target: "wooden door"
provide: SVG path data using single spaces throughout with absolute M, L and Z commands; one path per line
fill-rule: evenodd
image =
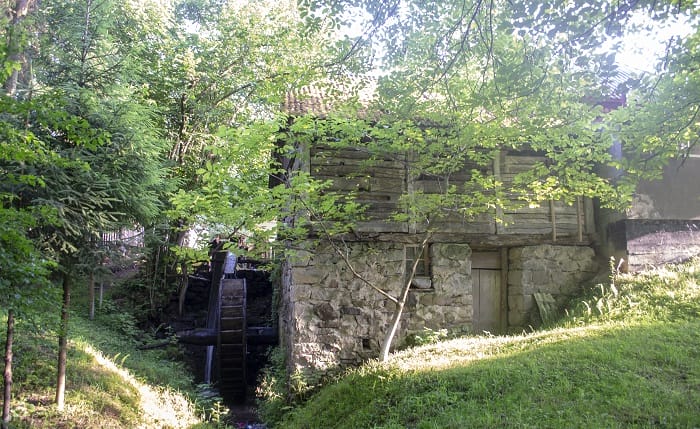
M 473 312 L 472 325 L 474 333 L 481 334 L 484 330 L 497 335 L 501 330 L 502 312 L 502 298 L 503 296 L 501 263 L 500 252 L 480 252 L 472 254 L 473 305 Z

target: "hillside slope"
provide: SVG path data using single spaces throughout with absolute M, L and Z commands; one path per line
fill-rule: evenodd
M 573 304 L 568 316 L 555 327 L 534 333 L 505 337 L 468 337 L 454 339 L 397 353 L 388 364 L 371 363 L 353 372 L 337 383 L 324 388 L 311 400 L 291 413 L 276 428 L 371 428 L 571 427 L 700 427 L 700 264 L 696 263 L 637 275 L 616 275 L 613 285 L 597 286 L 584 298 Z
M 11 405 L 11 428 L 141 428 L 145 429 L 210 427 L 203 420 L 207 404 L 195 403 L 196 393 L 187 369 L 178 359 L 176 347 L 158 350 L 139 350 L 137 335 L 147 335 L 137 330 L 128 315 L 115 312 L 98 315 L 97 321 L 90 321 L 74 313 L 71 318 L 65 411 L 57 412 L 54 401 L 55 366 L 56 362 L 55 331 L 26 323 L 18 324 L 14 355 L 14 381 Z M 36 319 L 34 324 L 43 323 L 50 327 L 50 321 Z M 4 344 L 5 338 L 0 332 L 0 342 Z

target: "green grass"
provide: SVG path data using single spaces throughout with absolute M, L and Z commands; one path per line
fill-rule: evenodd
M 583 428 L 700 428 L 700 264 L 694 264 L 632 276 L 625 275 L 615 278 L 614 286 L 596 286 L 583 298 L 572 304 L 569 315 L 555 326 L 534 333 L 504 337 L 470 337 L 458 338 L 397 353 L 387 365 L 372 362 L 350 373 L 340 381 L 324 388 L 309 401 L 291 412 L 275 427 L 286 428 Z
M 57 332 L 45 327 L 55 326 L 55 315 L 37 315 L 32 324 L 19 320 L 16 327 L 14 354 L 14 377 L 11 427 L 19 429 L 28 428 L 202 428 L 216 428 L 216 424 L 207 423 L 202 416 L 213 403 L 197 399 L 196 389 L 188 369 L 182 362 L 180 349 L 175 345 L 163 349 L 149 350 L 138 350 L 137 346 L 148 334 L 138 330 L 134 321 L 128 314 L 108 306 L 92 322 L 83 317 L 88 306 L 79 298 L 85 294 L 78 288 L 70 320 L 66 399 L 65 411 L 59 413 L 54 405 L 57 353 Z M 6 331 L 2 328 L 0 343 L 4 344 Z M 0 323 L 5 326 L 6 319 L 0 315 Z
M 700 428 L 700 262 L 634 276 L 617 276 L 613 285 L 595 286 L 585 296 L 572 303 L 567 317 L 551 328 L 528 334 L 498 337 L 462 337 L 418 347 L 395 354 L 386 366 L 373 361 L 320 390 L 310 401 L 286 414 L 276 428 L 462 428 L 479 427 L 586 428 L 597 427 Z M 92 322 L 80 316 L 87 311 L 78 289 L 71 322 L 70 347 L 65 411 L 59 414 L 53 404 L 56 356 L 56 334 L 50 329 L 56 318 L 38 317 L 34 328 L 24 321 L 17 324 L 12 428 L 205 428 L 217 425 L 200 421 L 201 409 L 215 404 L 196 404 L 194 389 L 177 347 L 145 351 L 136 348 L 143 336 L 130 316 L 109 307 Z M 4 342 L 4 328 L 0 333 L 0 341 Z M 177 423 L 169 418 L 178 414 Z

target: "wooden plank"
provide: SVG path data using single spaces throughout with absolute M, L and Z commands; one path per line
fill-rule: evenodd
M 369 221 L 361 221 L 356 223 L 354 230 L 359 233 L 408 233 L 408 224 L 405 222 L 397 222 L 387 221 L 371 220 Z
M 501 174 L 501 165 L 503 162 L 502 158 L 504 158 L 503 154 L 499 151 L 494 158 L 493 163 L 493 167 L 494 177 L 496 181 L 502 183 Z M 504 216 L 504 210 L 502 206 L 497 204 L 496 209 L 495 217 L 494 221 L 495 233 L 498 234 L 500 229 L 502 225 L 502 221 Z
M 495 224 L 492 222 L 474 222 L 452 223 L 446 223 L 443 222 L 439 223 L 434 223 L 435 229 L 439 230 L 444 233 L 481 234 L 495 234 Z M 426 228 L 418 227 L 415 232 L 424 232 Z
M 548 242 L 552 239 L 552 229 L 551 225 L 510 225 L 501 229 L 501 233 L 511 235 L 516 234 L 523 235 L 548 234 L 549 236 Z M 569 228 L 564 228 L 558 224 L 557 227 L 557 239 L 558 239 L 564 236 L 569 236 L 578 240 L 576 226 L 572 224 Z
M 245 329 L 245 319 L 242 317 L 222 317 L 220 320 L 220 329 L 228 331 L 240 331 Z
M 398 179 L 394 177 L 377 178 L 365 177 L 342 177 L 342 178 L 327 176 L 315 176 L 316 179 L 323 180 L 333 180 L 330 189 L 338 191 L 355 191 L 378 192 L 384 191 L 396 194 L 401 196 L 404 182 L 403 179 Z
M 471 256 L 471 263 L 472 269 L 484 269 L 501 270 L 501 255 L 499 251 L 492 251 L 490 252 L 473 252 Z
M 584 225 L 583 220 L 583 216 L 582 197 L 578 196 L 576 200 L 577 218 L 577 226 L 578 232 L 577 230 L 579 241 L 583 241 L 583 231 Z
M 473 291 L 472 308 L 473 306 L 473 315 L 472 326 L 475 333 L 480 334 L 483 332 L 487 332 L 495 334 L 499 333 L 501 318 L 501 275 L 500 270 L 484 269 L 472 269 Z
M 379 219 L 387 219 L 398 210 L 397 200 L 389 201 L 385 200 L 381 201 L 372 200 L 358 199 L 357 202 L 366 206 L 364 214 L 367 218 L 376 220 Z
M 539 214 L 544 213 L 549 216 L 551 209 L 549 203 L 545 203 L 537 207 L 532 207 L 526 206 L 515 208 L 505 208 L 503 213 L 510 214 L 528 214 L 535 213 Z M 576 207 L 564 204 L 560 204 L 554 203 L 554 209 L 557 215 L 565 214 L 569 214 L 573 217 L 576 216 Z
M 393 176 L 401 177 L 405 176 L 406 172 L 405 168 L 399 165 L 395 166 L 389 165 L 370 165 L 366 164 L 354 165 L 347 163 L 339 162 L 337 163 L 313 163 L 310 171 L 315 175 L 327 175 L 336 177 L 353 176 L 370 176 L 374 177 Z
M 595 218 L 594 213 L 594 205 L 592 199 L 588 198 L 584 198 L 584 206 L 585 228 L 585 233 L 592 234 L 596 232 Z
M 348 148 L 333 148 L 329 146 L 315 144 L 310 153 L 311 157 L 315 157 L 327 159 L 335 158 L 356 159 L 364 160 L 371 159 L 379 161 L 392 162 L 400 162 L 404 159 L 403 155 L 395 156 L 388 154 L 383 156 L 379 156 L 375 154 L 370 154 L 368 150 L 362 147 Z
M 511 227 L 526 228 L 529 226 L 535 226 L 539 227 L 544 226 L 549 226 L 551 230 L 551 220 L 549 217 L 539 216 L 528 216 L 508 215 L 504 215 L 504 227 Z M 563 221 L 557 223 L 557 227 L 578 229 L 575 220 L 575 218 L 567 216 Z
M 550 212 L 552 227 L 552 239 L 555 243 L 557 239 L 557 232 L 556 215 L 554 205 L 554 201 L 550 199 Z
M 503 173 L 508 174 L 515 174 L 525 172 L 531 169 L 535 165 L 543 162 L 547 158 L 538 156 L 513 156 L 512 154 L 508 154 L 505 158 L 502 170 Z
M 526 226 L 519 227 L 515 226 L 511 226 L 505 227 L 501 230 L 501 234 L 506 235 L 516 235 L 514 234 L 523 235 L 530 235 L 537 234 L 541 235 L 545 234 L 549 235 L 548 239 L 551 239 L 551 224 L 550 225 L 540 227 Z

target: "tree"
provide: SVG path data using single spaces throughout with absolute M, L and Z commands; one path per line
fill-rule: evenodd
M 311 29 L 305 27 L 295 2 L 245 2 L 190 1 L 179 3 L 176 9 L 182 38 L 173 42 L 171 54 L 174 61 L 159 64 L 164 78 L 154 95 L 163 109 L 163 126 L 171 143 L 170 159 L 175 163 L 173 174 L 180 182 L 180 188 L 171 195 L 168 216 L 171 227 L 165 233 L 166 239 L 159 241 L 174 248 L 182 243 L 185 233 L 194 225 L 209 225 L 212 230 L 230 239 L 243 234 L 254 236 L 264 243 L 273 231 L 261 229 L 259 225 L 274 219 L 270 192 L 267 188 L 270 159 L 275 146 L 269 130 L 280 126 L 275 117 L 277 109 L 289 90 L 348 67 L 343 63 L 329 64 L 327 52 L 339 49 L 345 41 L 335 39 L 328 25 L 323 24 Z M 199 257 L 179 249 L 179 274 L 186 273 L 187 254 L 193 259 Z M 152 268 L 154 274 L 163 270 Z
M 53 261 L 45 257 L 30 235 L 30 230 L 39 226 L 41 221 L 52 222 L 54 213 L 45 206 L 23 207 L 19 202 L 19 196 L 14 190 L 27 186 L 43 186 L 41 178 L 23 169 L 15 170 L 5 168 L 10 163 L 20 163 L 25 165 L 47 157 L 41 145 L 30 138 L 26 138 L 3 122 L 0 128 L 0 175 L 3 185 L 0 189 L 0 264 L 3 268 L 0 273 L 0 305 L 7 310 L 7 335 L 5 345 L 4 398 L 2 416 L 2 428 L 8 427 L 10 419 L 13 365 L 13 342 L 15 334 L 15 320 L 19 318 L 31 319 L 44 310 L 55 300 L 55 289 L 49 279 L 50 269 L 54 268 Z M 3 96 L 0 101 L 3 111 L 8 111 L 7 106 L 15 104 L 14 100 Z
M 10 75 L 4 81 L 4 91 L 10 96 L 14 96 L 17 90 L 19 75 L 22 68 L 23 55 L 22 54 L 24 33 L 22 27 L 22 22 L 29 12 L 30 9 L 34 7 L 34 0 L 16 0 L 13 6 L 11 6 L 8 12 L 9 18 L 6 31 L 7 41 L 6 49 L 7 59 L 3 62 Z
M 381 119 L 368 130 L 366 123 L 350 118 L 341 126 L 326 118 L 310 126 L 325 145 L 331 137 L 338 147 L 354 148 L 377 158 L 405 159 L 412 176 L 428 176 L 438 183 L 440 191 L 411 190 L 404 195 L 401 216 L 429 237 L 442 219 L 455 215 L 470 219 L 487 209 L 539 204 L 556 199 L 572 203 L 582 196 L 598 199 L 603 206 L 620 209 L 628 206 L 637 181 L 660 174 L 660 167 L 679 149 L 669 138 L 683 136 L 683 142 L 696 141 L 695 97 L 660 96 L 644 98 L 644 109 L 622 109 L 604 117 L 598 103 L 619 93 L 609 82 L 618 74 L 613 55 L 598 50 L 605 39 L 627 32 L 634 14 L 648 13 L 656 20 L 664 20 L 671 14 L 690 9 L 690 3 L 664 4 L 637 2 L 584 4 L 479 2 L 378 2 L 361 0 L 342 2 L 309 1 L 304 3 L 315 11 L 307 15 L 310 27 L 328 14 L 345 25 L 362 10 L 366 11 L 365 32 L 349 45 L 351 50 L 364 45 L 381 53 L 381 73 L 374 102 L 367 109 Z M 481 171 L 506 150 L 533 151 L 546 158 L 532 169 L 517 175 L 509 184 Z M 402 313 L 402 299 L 391 299 L 397 306 L 381 355 L 386 358 L 396 324 Z M 629 156 L 622 160 L 613 158 L 610 151 L 614 139 L 624 138 Z M 450 179 L 466 165 L 477 165 L 465 184 Z M 694 79 L 688 67 L 669 88 Z M 621 176 L 612 178 L 601 173 L 601 165 L 619 169 Z M 353 138 L 335 133 L 334 128 L 354 129 Z M 669 112 L 676 113 L 673 127 L 668 127 Z M 338 241 L 338 236 L 325 234 L 328 241 Z M 693 52 L 693 42 L 688 42 L 687 52 Z M 572 19 L 583 15 L 592 19 Z
M 8 427 L 10 419 L 12 388 L 13 360 L 13 341 L 15 333 L 15 321 L 17 317 L 24 318 L 29 318 L 38 313 L 39 308 L 47 308 L 46 304 L 52 299 L 52 286 L 48 278 L 50 262 L 42 258 L 31 239 L 27 238 L 27 230 L 35 221 L 31 214 L 18 209 L 2 207 L 0 211 L 0 258 L 3 268 L 0 278 L 0 291 L 2 291 L 2 307 L 7 309 L 7 335 L 5 343 L 4 397 L 2 415 L 2 428 Z
M 52 222 L 42 222 L 35 231 L 44 251 L 58 262 L 63 284 L 62 326 L 59 335 L 59 351 L 56 400 L 60 410 L 64 400 L 68 318 L 72 282 L 81 266 L 95 264 L 95 246 L 101 232 L 136 222 L 147 223 L 159 213 L 163 190 L 167 189 L 163 164 L 163 145 L 148 119 L 155 117 L 136 84 L 143 83 L 138 78 L 137 58 L 132 57 L 128 42 L 144 34 L 132 34 L 129 20 L 140 15 L 116 8 L 111 2 L 45 2 L 35 18 L 49 30 L 39 34 L 39 42 L 34 41 L 37 52 L 33 68 L 40 86 L 31 99 L 14 103 L 4 112 L 3 125 L 17 135 L 19 139 L 41 149 L 47 156 L 27 160 L 8 158 L 3 160 L 3 170 L 12 175 L 29 174 L 38 178 L 35 182 L 20 183 L 7 189 L 17 207 L 50 208 L 55 215 Z M 132 7 L 132 3 L 120 4 L 124 8 Z

